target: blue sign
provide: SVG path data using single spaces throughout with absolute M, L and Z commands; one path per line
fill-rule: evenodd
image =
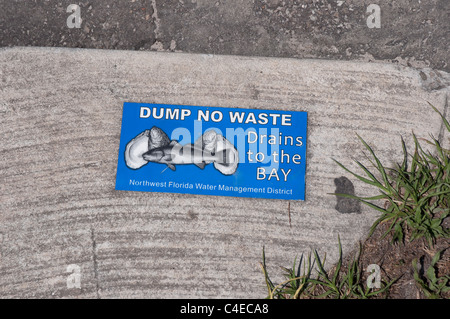
M 307 113 L 276 110 L 261 110 L 237 108 L 202 107 L 194 106 L 131 103 L 125 102 L 123 108 L 123 114 L 116 182 L 116 190 L 154 192 L 186 193 L 191 194 L 299 200 L 305 200 L 305 182 L 307 127 Z

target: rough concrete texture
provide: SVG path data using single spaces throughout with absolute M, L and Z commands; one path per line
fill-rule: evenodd
M 378 214 L 364 206 L 348 210 L 331 195 L 339 185 L 359 195 L 374 194 L 333 162 L 332 157 L 357 170 L 352 158 L 362 159 L 363 148 L 356 138 L 356 132 L 369 142 L 387 166 L 401 160 L 400 134 L 411 143 L 410 134 L 412 130 L 419 136 L 440 135 L 441 119 L 426 103 L 431 102 L 442 112 L 446 112 L 448 88 L 428 86 L 420 70 L 388 64 L 202 55 L 171 53 L 41 48 L 0 49 L 1 88 L 0 113 L 0 178 L 0 297 L 72 297 L 95 298 L 120 297 L 209 297 L 259 298 L 265 296 L 264 280 L 259 268 L 262 250 L 265 245 L 269 270 L 279 279 L 279 266 L 291 265 L 295 256 L 316 249 L 322 254 L 326 252 L 329 266 L 337 259 L 337 236 L 341 238 L 345 253 L 354 249 Z M 287 201 L 114 191 L 119 142 L 122 106 L 125 101 L 156 103 L 309 111 L 306 201 L 290 201 L 291 226 Z M 67 288 L 67 267 L 72 264 L 81 266 L 81 288 Z M 447 74 L 442 73 L 438 80 L 445 81 Z
M 31 1 L 10 0 L 0 11 L 0 46 L 52 46 L 114 49 L 179 51 L 195 53 L 248 55 L 283 57 L 316 58 L 371 61 L 378 60 L 419 67 L 428 67 L 449 72 L 450 4 L 449 0 L 363 0 L 305 0 L 301 1 L 281 0 L 236 0 L 232 1 L 184 0 L 134 0 L 122 1 L 108 0 L 86 1 L 61 0 Z M 67 14 L 66 9 L 69 4 L 78 4 L 81 8 L 82 25 L 80 29 L 69 29 L 66 25 Z M 372 3 L 379 4 L 381 12 L 381 28 L 371 28 L 367 27 L 368 7 Z

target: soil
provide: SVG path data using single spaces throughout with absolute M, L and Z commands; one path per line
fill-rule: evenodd
M 386 223 L 378 226 L 372 235 L 365 240 L 361 245 L 360 266 L 363 271 L 363 281 L 365 285 L 369 273 L 367 271 L 368 265 L 375 264 L 381 267 L 381 279 L 384 283 L 396 280 L 389 290 L 389 293 L 379 297 L 394 299 L 426 299 L 426 297 L 416 284 L 412 263 L 417 261 L 417 264 L 421 278 L 426 280 L 423 275 L 430 265 L 432 259 L 436 252 L 441 251 L 441 258 L 435 267 L 437 277 L 450 275 L 450 238 L 439 238 L 432 247 L 423 238 L 410 241 L 410 234 L 407 232 L 403 243 L 392 243 L 390 234 L 383 237 L 390 225 Z M 348 264 L 358 252 L 356 250 L 345 258 L 344 265 Z M 450 299 L 450 292 L 440 294 L 443 299 Z M 450 221 L 448 217 L 444 222 L 449 225 Z

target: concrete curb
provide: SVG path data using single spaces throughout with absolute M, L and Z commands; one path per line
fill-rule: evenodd
M 291 265 L 295 256 L 313 249 L 326 252 L 329 265 L 336 261 L 338 234 L 346 253 L 364 237 L 378 213 L 363 206 L 346 213 L 335 210 L 336 197 L 327 194 L 333 192 L 350 180 L 357 194 L 372 194 L 370 189 L 356 181 L 333 163 L 332 157 L 355 169 L 352 158 L 360 158 L 363 150 L 354 133 L 360 134 L 375 150 L 387 165 L 401 160 L 400 134 L 411 143 L 411 130 L 419 136 L 440 135 L 441 119 L 428 105 L 428 101 L 447 114 L 448 85 L 446 73 L 441 72 L 438 78 L 444 85 L 428 85 L 420 70 L 387 64 L 337 61 L 201 55 L 170 53 L 20 47 L 0 50 L 2 89 L 0 104 L 0 132 L 2 160 L 0 164 L 0 232 L 2 236 L 0 264 L 0 297 L 58 298 L 65 297 L 99 298 L 150 297 L 156 298 L 215 297 L 253 298 L 265 296 L 264 280 L 259 268 L 262 250 L 265 245 L 269 270 L 279 275 L 278 266 Z M 114 189 L 122 110 L 124 101 L 172 104 L 298 110 L 309 111 L 306 202 L 290 202 L 291 226 L 288 217 L 288 203 L 284 201 L 150 193 L 119 192 Z M 67 286 L 67 267 L 73 264 L 80 266 L 81 288 Z

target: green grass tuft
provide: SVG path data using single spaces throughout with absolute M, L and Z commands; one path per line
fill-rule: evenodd
M 379 289 L 365 287 L 365 283 L 362 278 L 362 272 L 359 261 L 359 252 L 346 267 L 343 267 L 342 248 L 339 237 L 338 239 L 339 247 L 339 260 L 335 268 L 329 274 L 325 269 L 325 255 L 322 260 L 317 251 L 313 251 L 314 259 L 311 263 L 311 252 L 304 263 L 302 256 L 297 267 L 295 258 L 292 269 L 283 268 L 286 280 L 279 284 L 274 285 L 270 279 L 267 270 L 265 260 L 265 252 L 263 248 L 263 261 L 261 265 L 262 270 L 265 277 L 268 290 L 268 299 L 355 299 L 367 299 L 383 295 L 386 296 L 390 287 L 395 281 L 388 283 L 382 283 L 383 287 Z M 316 276 L 312 276 L 315 263 L 317 267 L 316 272 Z
M 363 182 L 377 188 L 379 194 L 371 197 L 362 197 L 346 194 L 334 194 L 334 195 L 356 199 L 381 213 L 381 215 L 372 226 L 369 235 L 373 234 L 376 227 L 381 223 L 390 223 L 390 226 L 384 236 L 392 232 L 392 242 L 403 242 L 406 231 L 410 232 L 410 241 L 421 238 L 425 238 L 430 246 L 440 237 L 449 238 L 450 230 L 442 227 L 442 222 L 450 213 L 450 151 L 443 148 L 438 140 L 433 137 L 429 140 L 423 140 L 427 143 L 434 145 L 435 154 L 423 149 L 417 137 L 413 134 L 415 148 L 412 154 L 408 153 L 402 137 L 403 162 L 392 169 L 384 167 L 372 148 L 358 135 L 358 137 L 372 157 L 368 159 L 374 168 L 373 172 L 357 160 L 356 163 L 366 175 L 364 176 L 351 171 L 339 162 L 334 160 L 339 166 Z M 450 131 L 450 124 L 438 110 L 434 107 L 432 108 L 441 115 L 446 128 Z M 380 207 L 372 202 L 384 200 L 387 205 Z

